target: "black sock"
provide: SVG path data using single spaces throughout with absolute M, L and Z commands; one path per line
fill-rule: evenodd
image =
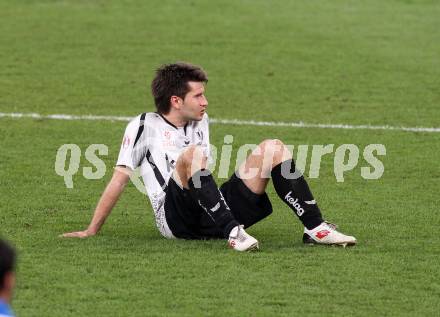
M 271 174 L 275 190 L 281 199 L 291 208 L 295 215 L 297 215 L 305 227 L 310 230 L 316 227 L 323 222 L 322 216 L 319 208 L 315 201 L 307 183 L 302 174 L 298 171 L 296 171 L 295 164 L 292 158 L 281 163 L 273 168 Z M 295 173 L 295 177 L 289 177 L 288 173 Z
M 217 226 L 222 230 L 225 237 L 227 238 L 230 232 L 234 227 L 240 225 L 234 217 L 216 184 L 209 170 L 203 169 L 196 172 L 188 181 L 191 195 L 206 212 Z

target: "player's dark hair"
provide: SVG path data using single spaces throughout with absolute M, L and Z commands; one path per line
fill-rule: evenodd
M 14 250 L 9 244 L 4 241 L 0 239 L 0 288 L 1 290 L 4 286 L 4 281 L 5 277 L 8 272 L 12 272 L 14 270 L 16 259 L 16 254 Z
M 151 84 L 152 93 L 158 113 L 167 114 L 170 110 L 171 104 L 169 99 L 173 96 L 177 96 L 183 99 L 189 91 L 188 81 L 208 83 L 208 78 L 206 72 L 201 67 L 187 63 L 179 62 L 178 63 L 166 64 L 157 69 L 156 75 Z

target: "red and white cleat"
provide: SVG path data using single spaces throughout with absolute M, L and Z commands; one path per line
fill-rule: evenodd
M 229 235 L 228 243 L 229 247 L 235 249 L 233 250 L 242 251 L 254 251 L 259 249 L 259 245 L 257 240 L 253 237 L 246 233 L 247 232 L 243 229 L 243 225 L 239 225 L 241 226 L 237 226 L 232 229 Z
M 304 228 L 303 241 L 304 244 L 314 244 L 333 245 L 337 245 L 345 247 L 355 245 L 357 242 L 355 237 L 346 235 L 336 230 L 337 229 L 336 225 L 327 222 L 323 222 L 317 227 L 313 229 L 309 230 L 306 228 Z

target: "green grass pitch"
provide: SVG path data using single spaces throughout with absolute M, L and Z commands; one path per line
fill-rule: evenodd
M 130 184 L 99 235 L 85 240 L 69 240 L 57 238 L 63 232 L 82 229 L 88 224 L 97 201 L 112 172 L 126 123 L 113 121 L 70 121 L 0 118 L 0 234 L 14 243 L 19 251 L 18 280 L 13 306 L 19 316 L 439 316 L 440 283 L 439 188 L 440 133 L 235 126 L 216 124 L 211 125 L 211 143 L 221 147 L 224 135 L 234 135 L 234 151 L 243 143 L 256 143 L 266 138 L 278 138 L 289 144 L 356 144 L 361 148 L 374 142 L 386 145 L 385 172 L 381 179 L 368 181 L 360 177 L 360 165 L 346 175 L 345 183 L 336 183 L 331 155 L 324 157 L 319 178 L 309 181 L 327 219 L 340 225 L 342 231 L 355 235 L 360 243 L 351 249 L 302 246 L 300 225 L 270 187 L 268 191 L 274 206 L 274 214 L 248 230 L 261 241 L 261 253 L 238 254 L 227 249 L 224 241 L 168 241 L 157 232 L 148 200 Z M 210 78 L 207 90 L 211 118 L 341 124 L 440 127 L 440 4 L 436 1 L 323 1 L 247 1 L 101 1 L 0 1 L 0 112 L 84 114 L 130 116 L 154 109 L 148 86 L 156 66 L 181 59 L 204 66 Z M 110 154 L 102 157 L 108 169 L 104 179 L 87 181 L 81 174 L 82 168 L 91 165 L 82 157 L 79 173 L 74 176 L 74 189 L 67 189 L 54 169 L 56 150 L 66 143 L 77 143 L 83 152 L 91 144 L 107 144 Z

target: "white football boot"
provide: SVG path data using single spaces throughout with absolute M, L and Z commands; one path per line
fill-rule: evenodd
M 303 240 L 304 244 L 312 244 L 335 245 L 339 245 L 344 247 L 349 246 L 355 245 L 357 241 L 355 237 L 343 234 L 336 230 L 337 226 L 328 222 L 323 222 L 317 227 L 313 229 L 309 230 L 306 228 L 304 228 Z
M 259 245 L 257 240 L 253 237 L 246 233 L 247 232 L 243 229 L 243 225 L 240 225 L 235 227 L 230 231 L 228 242 L 229 247 L 235 249 L 233 250 L 242 251 L 252 251 L 257 250 L 259 249 Z

